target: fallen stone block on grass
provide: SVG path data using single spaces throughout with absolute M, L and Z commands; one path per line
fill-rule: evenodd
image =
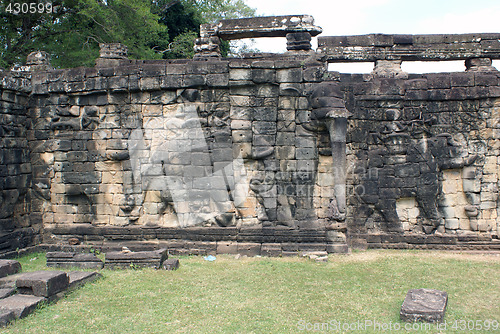
M 177 259 L 168 259 L 164 261 L 162 267 L 166 270 L 177 270 L 179 267 L 179 260 Z
M 96 272 L 87 272 L 77 271 L 73 271 L 68 273 L 69 281 L 69 289 L 73 289 L 82 286 L 87 283 L 90 282 L 94 281 L 101 277 L 102 277 L 102 275 Z
M 413 289 L 408 291 L 400 312 L 400 319 L 407 322 L 418 322 L 420 321 L 433 323 L 441 321 L 444 319 L 445 311 L 447 305 L 448 295 L 446 292 L 432 289 Z
M 109 269 L 119 269 L 142 268 L 148 267 L 156 269 L 160 269 L 164 261 L 168 258 L 167 249 L 162 249 L 154 251 L 124 252 L 110 252 L 106 253 L 104 268 Z
M 29 272 L 21 275 L 16 281 L 16 285 L 17 289 L 20 294 L 46 297 L 50 297 L 69 288 L 69 279 L 67 273 L 60 271 L 36 271 L 34 272 Z
M 14 312 L 15 318 L 19 319 L 24 317 L 33 312 L 36 308 L 41 302 L 46 301 L 46 298 L 38 296 L 17 294 L 1 300 L 0 301 L 0 312 L 4 313 L 9 312 Z
M 90 253 L 61 252 L 60 252 L 46 252 L 47 264 L 48 267 L 69 268 L 96 269 L 101 269 L 104 267 L 104 263 L 94 254 Z
M 16 316 L 14 311 L 6 310 L 2 311 L 0 311 L 0 327 L 4 327 L 8 325 L 11 321 L 15 320 Z
M 21 265 L 18 261 L 12 260 L 0 260 L 0 278 L 5 277 L 9 275 L 15 274 L 21 271 Z

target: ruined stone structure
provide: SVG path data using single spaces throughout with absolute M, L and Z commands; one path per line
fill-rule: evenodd
M 447 249 L 500 249 L 498 207 L 500 124 L 500 75 L 490 60 L 500 58 L 500 34 L 440 35 L 382 35 L 319 37 L 317 51 L 311 50 L 310 38 L 322 32 L 308 15 L 222 21 L 218 24 L 202 26 L 200 38 L 196 42 L 194 60 L 130 60 L 123 44 L 103 44 L 94 68 L 52 69 L 46 52 L 29 54 L 27 66 L 0 72 L 1 187 L 0 218 L 1 226 L 0 251 L 4 253 L 37 245 L 54 249 L 70 244 L 106 248 L 126 246 L 137 249 L 168 248 L 171 253 L 191 254 L 222 253 L 289 255 L 302 251 L 347 252 L 347 244 L 357 247 L 436 248 Z M 288 51 L 283 54 L 252 54 L 239 58 L 220 58 L 219 41 L 248 37 L 286 37 Z M 465 60 L 467 72 L 416 75 L 402 72 L 401 62 L 407 60 Z M 343 74 L 328 71 L 328 62 L 374 61 L 374 73 L 367 75 Z

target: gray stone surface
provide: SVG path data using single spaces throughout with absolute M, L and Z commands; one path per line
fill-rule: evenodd
M 48 267 L 69 268 L 96 269 L 103 269 L 104 264 L 95 254 L 89 253 L 60 252 L 46 252 L 47 264 Z
M 16 280 L 24 275 L 24 273 L 19 273 L 11 275 L 1 278 L 0 279 L 0 288 L 15 288 L 16 286 Z
M 104 267 L 107 269 L 131 269 L 136 267 L 140 268 L 145 267 L 150 267 L 156 269 L 160 269 L 164 261 L 168 258 L 167 249 L 163 249 L 154 251 L 124 252 L 110 252 L 106 253 L 106 255 Z
M 3 312 L 8 312 L 12 311 L 17 319 L 22 318 L 33 312 L 40 303 L 46 300 L 44 297 L 28 295 L 17 294 L 1 300 L 0 301 L 0 310 Z
M 498 42 L 500 34 L 459 34 L 411 35 L 399 35 L 377 34 L 350 36 L 334 36 L 318 37 L 318 44 L 319 50 L 327 55 L 329 61 L 341 60 L 360 61 L 391 60 L 396 60 L 400 59 L 414 61 L 449 60 L 462 60 L 474 58 L 492 58 L 496 59 L 500 57 L 500 46 Z
M 69 288 L 69 279 L 67 273 L 60 271 L 36 271 L 22 274 L 16 281 L 16 286 L 19 293 L 37 296 L 50 297 Z
M 112 248 L 132 243 L 137 251 L 149 246 L 149 242 L 175 244 L 174 250 L 184 254 L 216 252 L 218 242 L 258 243 L 263 253 L 295 252 L 282 246 L 266 249 L 263 244 L 320 244 L 329 251 L 344 251 L 348 243 L 365 247 L 434 248 L 461 249 L 469 247 L 499 249 L 498 200 L 498 105 L 500 77 L 491 64 L 499 55 L 498 34 L 436 35 L 380 35 L 327 37 L 319 53 L 308 49 L 310 36 L 320 32 L 308 15 L 237 20 L 202 27 L 195 49 L 201 60 L 129 60 L 124 45 L 104 45 L 95 68 L 51 69 L 48 54 L 35 52 L 28 57 L 28 68 L 0 72 L 0 192 L 0 253 L 13 257 L 21 250 L 41 242 L 77 250 L 91 244 Z M 245 36 L 280 35 L 290 52 L 282 54 L 246 54 L 241 57 L 221 59 L 220 40 Z M 400 63 L 412 58 L 420 60 L 466 58 L 467 73 L 404 74 Z M 345 61 L 372 60 L 377 66 L 370 75 L 329 72 L 327 62 L 335 59 Z M 186 185 L 188 196 L 179 195 L 166 184 L 171 177 L 176 185 Z M 248 184 L 251 189 L 238 191 L 234 186 Z M 346 227 L 338 228 L 336 221 L 344 221 Z M 77 239 L 81 248 L 72 248 Z
M 0 327 L 4 327 L 17 318 L 14 311 L 5 310 L 0 312 Z
M 177 270 L 179 267 L 180 263 L 178 259 L 168 259 L 163 262 L 162 268 L 166 270 Z
M 12 260 L 0 260 L 0 278 L 3 277 L 10 275 L 15 274 L 21 271 L 21 265 L 18 261 Z
M 441 321 L 444 319 L 448 298 L 448 294 L 442 291 L 431 289 L 412 289 L 407 294 L 401 308 L 400 315 L 401 320 L 408 322 L 415 322 L 419 321 L 430 322 L 432 323 Z
M 67 273 L 69 280 L 69 288 L 72 289 L 83 285 L 89 282 L 92 282 L 102 277 L 102 275 L 96 272 L 72 271 Z
M 14 288 L 0 288 L 0 299 L 2 299 L 10 296 L 16 293 L 16 289 Z
M 281 16 L 259 17 L 240 19 L 235 19 L 223 20 L 214 25 L 218 36 L 226 40 L 245 38 L 272 37 L 286 37 L 288 33 L 308 32 L 313 36 L 320 34 L 323 30 L 319 27 L 314 25 L 314 18 L 308 15 L 290 15 L 288 16 Z

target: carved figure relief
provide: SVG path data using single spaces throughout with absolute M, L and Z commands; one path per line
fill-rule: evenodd
M 433 136 L 428 128 L 437 122 L 432 118 L 425 119 L 421 118 L 409 121 L 400 120 L 400 110 L 390 109 L 385 112 L 389 123 L 382 127 L 378 133 L 373 133 L 371 137 L 371 146 L 379 148 L 369 151 L 367 160 L 362 168 L 366 172 L 362 177 L 361 186 L 356 188 L 355 194 L 364 204 L 355 210 L 354 216 L 358 215 L 363 216 L 362 211 L 368 219 L 376 213 L 382 218 L 379 228 L 387 232 L 404 232 L 396 208 L 396 201 L 401 198 L 415 198 L 420 210 L 419 222 L 419 229 L 427 234 L 434 233 L 440 226 L 444 226 L 444 219 L 439 210 L 439 204 L 441 192 L 440 172 L 446 169 L 455 169 L 470 165 L 476 160 L 477 156 L 467 154 L 459 143 L 455 141 L 450 134 L 444 133 Z

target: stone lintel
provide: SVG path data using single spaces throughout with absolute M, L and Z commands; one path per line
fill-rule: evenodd
M 302 32 L 309 32 L 312 36 L 316 36 L 322 32 L 322 28 L 314 25 L 314 20 L 312 16 L 306 15 L 289 15 L 287 16 L 281 16 L 259 17 L 223 20 L 216 24 L 210 25 L 203 25 L 202 29 L 202 37 L 208 37 L 203 35 L 204 31 L 208 35 L 216 35 L 222 39 L 227 40 L 231 40 L 245 38 L 272 37 L 286 37 L 287 33 Z
M 397 35 L 375 34 L 352 36 L 327 36 L 318 38 L 318 51 L 326 54 L 328 62 L 349 61 L 402 60 L 413 61 L 465 60 L 471 58 L 483 58 L 500 59 L 500 34 L 496 33 L 476 34 L 446 34 L 424 35 Z
M 0 312 L 5 313 L 13 312 L 16 319 L 22 318 L 33 312 L 36 308 L 41 302 L 46 300 L 46 298 L 38 296 L 16 294 L 1 300 L 0 303 Z M 5 322 L 9 322 L 12 320 L 11 315 L 3 321 Z

